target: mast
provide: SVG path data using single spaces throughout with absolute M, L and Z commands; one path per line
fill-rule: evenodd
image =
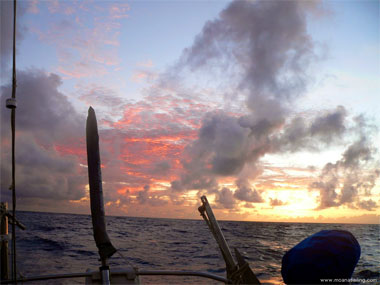
M 12 248 L 13 252 L 12 265 L 12 277 L 15 283 L 17 279 L 17 273 L 16 250 L 16 233 L 15 229 L 16 225 L 16 200 L 15 163 L 15 128 L 16 108 L 17 104 L 16 103 L 16 12 L 17 4 L 15 0 L 13 2 L 14 13 L 13 24 L 13 53 L 12 76 L 12 97 L 6 100 L 6 107 L 11 109 L 11 121 L 12 143 L 12 183 L 10 189 L 12 192 L 12 211 L 13 215 L 12 226 Z

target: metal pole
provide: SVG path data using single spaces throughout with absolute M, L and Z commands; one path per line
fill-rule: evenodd
M 102 282 L 103 285 L 110 285 L 110 269 L 108 265 L 108 260 L 109 259 L 106 258 L 102 259 L 102 267 L 101 265 L 100 270 Z
M 8 204 L 3 202 L 2 201 L 0 206 L 1 208 L 1 250 L 1 280 L 8 280 L 9 278 L 9 263 L 8 244 L 8 218 L 6 214 L 6 213 L 8 209 Z
M 218 224 L 211 208 L 205 195 L 200 198 L 203 204 L 205 212 L 206 211 L 209 221 L 208 225 L 210 226 L 215 239 L 217 242 L 221 250 L 227 266 L 229 270 L 235 270 L 236 268 L 236 264 L 234 260 L 231 252 L 226 241 L 222 232 Z
M 202 205 L 198 209 L 201 215 L 206 222 L 209 228 L 218 244 L 221 251 L 226 264 L 227 278 L 234 284 L 260 284 L 260 282 L 247 263 L 235 247 L 235 255 L 238 261 L 238 264 L 236 264 L 232 256 L 231 252 L 220 228 L 216 220 L 210 205 L 205 195 L 201 197 Z

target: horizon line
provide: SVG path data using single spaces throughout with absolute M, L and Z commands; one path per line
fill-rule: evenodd
M 289 221 L 263 221 L 257 220 L 253 221 L 239 220 L 234 220 L 218 219 L 218 221 L 229 222 L 242 222 L 251 223 L 249 222 L 256 223 L 285 223 L 292 224 L 290 223 L 297 224 L 337 224 L 358 225 L 376 225 L 380 226 L 380 223 L 366 223 L 344 222 L 311 222 Z M 187 220 L 198 221 L 198 219 L 190 218 L 185 218 L 163 217 L 140 216 L 120 215 L 106 215 L 106 217 L 127 218 L 139 218 L 156 219 L 179 220 Z M 29 212 L 33 213 L 56 214 L 79 215 L 86 216 L 91 216 L 91 214 L 80 213 L 58 212 L 41 211 L 23 210 L 16 210 L 16 212 Z M 201 218 L 199 221 L 203 221 Z

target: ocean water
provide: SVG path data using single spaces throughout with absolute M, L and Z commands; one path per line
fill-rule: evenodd
M 203 271 L 225 276 L 225 264 L 216 244 L 204 221 L 200 220 L 188 220 L 118 217 L 107 217 L 107 228 L 112 244 L 124 255 L 115 254 L 110 260 L 110 267 L 123 267 L 128 263 L 141 269 L 192 270 Z M 380 225 L 287 223 L 218 221 L 231 249 L 235 247 L 244 255 L 255 273 L 262 282 L 270 284 L 283 284 L 281 273 L 281 260 L 286 251 L 308 236 L 324 229 L 340 229 L 347 230 L 354 234 L 361 246 L 361 257 L 352 277 L 360 277 L 361 271 L 368 270 L 376 273 L 380 272 Z M 17 217 L 27 227 L 27 231 L 17 230 L 17 246 L 18 270 L 25 276 L 60 273 L 84 272 L 88 269 L 95 270 L 100 266 L 97 250 L 92 234 L 91 217 L 86 215 L 58 214 L 29 212 L 18 212 Z M 155 284 L 181 284 L 185 283 L 208 284 L 215 284 L 219 282 L 195 277 L 141 277 L 142 283 Z M 34 283 L 41 284 L 83 284 L 84 279 L 58 280 Z

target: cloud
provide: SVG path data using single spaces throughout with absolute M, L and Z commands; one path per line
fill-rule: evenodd
M 366 162 L 372 159 L 372 153 L 374 150 L 370 147 L 369 143 L 365 137 L 362 137 L 361 139 L 357 141 L 347 148 L 343 155 L 341 162 L 346 168 L 354 168 L 358 167 L 358 166 L 361 161 Z
M 150 185 L 152 190 L 140 193 L 141 198 L 147 197 L 147 205 L 163 206 L 169 200 L 163 200 L 158 191 L 168 188 L 168 183 L 181 168 L 180 159 L 185 145 L 195 138 L 198 116 L 206 106 L 192 101 L 165 95 L 165 99 L 159 96 L 147 98 L 144 102 L 131 103 L 126 101 L 120 108 L 123 115 L 118 121 L 114 122 L 98 116 L 100 139 L 100 145 L 105 202 L 125 211 L 124 204 L 137 203 L 135 198 L 130 197 L 140 191 L 142 185 Z M 19 73 L 17 121 L 17 153 L 18 189 L 21 197 L 42 201 L 73 200 L 85 207 L 88 202 L 85 187 L 87 183 L 87 169 L 82 166 L 87 164 L 84 142 L 85 124 L 85 116 L 77 113 L 64 94 L 58 91 L 62 81 L 58 75 L 45 73 L 39 70 L 33 69 Z M 8 195 L 9 178 L 9 112 L 1 112 L 2 152 L 2 176 L 2 191 Z M 92 94 L 86 93 L 84 95 L 99 97 L 109 91 L 95 86 Z M 10 86 L 2 86 L 2 103 L 10 91 Z M 181 201 L 181 197 L 173 197 L 173 201 Z M 28 187 L 28 183 L 35 183 L 35 187 Z M 192 105 L 198 105 L 191 110 Z
M 232 191 L 229 189 L 225 187 L 224 187 L 218 192 L 217 193 L 216 198 L 216 202 L 222 205 L 224 208 L 229 209 L 233 209 L 235 206 L 236 202 Z
M 320 203 L 318 209 L 323 209 L 331 207 L 337 207 L 343 205 L 354 206 L 355 202 L 360 208 L 370 210 L 376 207 L 376 203 L 365 201 L 361 201 L 359 197 L 371 195 L 371 190 L 375 187 L 376 180 L 379 176 L 379 172 L 377 168 L 380 162 L 376 159 L 377 149 L 371 145 L 371 141 L 366 137 L 360 136 L 358 140 L 349 145 L 343 153 L 341 159 L 333 163 L 327 163 L 322 170 L 318 180 L 311 184 L 311 189 L 318 189 L 320 193 L 319 201 Z
M 193 74 L 221 70 L 229 93 L 235 94 L 236 100 L 245 97 L 245 111 L 237 113 L 226 110 L 210 111 L 205 114 L 196 139 L 185 149 L 183 163 L 183 173 L 171 183 L 173 192 L 181 192 L 189 190 L 205 190 L 211 193 L 217 193 L 219 203 L 230 208 L 235 204 L 229 194 L 242 201 L 261 201 L 257 191 L 238 183 L 234 192 L 220 183 L 220 178 L 229 177 L 240 179 L 257 178 L 263 157 L 268 154 L 282 155 L 289 152 L 310 151 L 322 151 L 331 145 L 351 145 L 342 155 L 342 161 L 326 165 L 318 181 L 314 181 L 312 188 L 321 189 L 320 208 L 348 205 L 353 206 L 358 200 L 358 195 L 371 192 L 377 176 L 372 165 L 366 165 L 373 170 L 366 171 L 358 168 L 373 158 L 375 149 L 370 147 L 370 134 L 375 131 L 369 128 L 365 117 L 352 118 L 343 106 L 338 106 L 334 109 L 324 110 L 313 116 L 309 114 L 296 114 L 292 108 L 298 98 L 306 93 L 311 77 L 308 72 L 309 68 L 319 57 L 314 48 L 315 44 L 307 31 L 306 19 L 311 13 L 320 17 L 322 9 L 318 2 L 274 1 L 267 2 L 235 1 L 222 11 L 217 19 L 206 23 L 202 31 L 196 38 L 192 46 L 184 50 L 183 54 L 176 66 L 162 78 L 163 86 L 170 86 L 174 78 L 189 71 Z M 284 203 L 278 200 L 271 200 L 271 204 L 279 205 Z M 362 138 L 352 143 L 360 133 Z M 249 175 L 247 169 L 255 169 Z
M 34 14 L 38 14 L 39 12 L 38 6 L 39 2 L 39 0 L 30 0 L 32 1 L 28 1 L 29 7 L 28 5 L 27 12 Z
M 217 19 L 206 23 L 202 31 L 196 38 L 192 46 L 186 49 L 173 72 L 180 73 L 189 69 L 193 72 L 200 72 L 210 67 L 225 71 L 224 78 L 233 78 L 229 86 L 236 93 L 236 97 L 244 94 L 247 111 L 245 115 L 233 115 L 225 111 L 209 112 L 205 115 L 197 138 L 186 150 L 187 159 L 183 164 L 185 172 L 180 178 L 172 182 L 172 190 L 187 189 L 209 189 L 218 188 L 217 178 L 225 176 L 238 176 L 248 166 L 255 165 L 259 168 L 260 159 L 266 154 L 273 151 L 272 136 L 281 129 L 285 122 L 289 103 L 303 93 L 306 89 L 308 77 L 306 72 L 311 61 L 316 58 L 312 41 L 306 30 L 306 15 L 316 8 L 312 5 L 305 5 L 300 2 L 265 2 L 235 1 L 222 11 Z M 253 199 L 252 194 L 240 189 L 237 195 L 241 197 L 252 195 L 249 199 Z
M 156 73 L 149 70 L 145 70 L 140 68 L 141 69 L 136 70 L 131 77 L 131 81 L 135 83 L 140 83 L 144 81 L 153 81 L 157 76 L 157 74 Z
M 282 155 L 306 150 L 321 151 L 336 144 L 348 146 L 339 160 L 326 165 L 319 176 L 310 185 L 311 190 L 319 191 L 319 209 L 344 206 L 369 210 L 375 210 L 377 206 L 371 197 L 379 172 L 374 171 L 376 163 L 376 151 L 369 134 L 374 131 L 363 116 L 353 118 L 343 106 L 321 111 L 312 117 L 309 113 L 297 114 L 293 106 L 306 91 L 312 78 L 309 69 L 318 57 L 313 40 L 307 32 L 307 17 L 320 11 L 319 2 L 275 1 L 234 1 L 223 10 L 217 19 L 208 22 L 190 47 L 184 50 L 179 62 L 159 76 L 144 69 L 152 67 L 150 61 L 137 67 L 150 79 L 151 88 L 144 90 L 144 100 L 136 102 L 125 100 L 110 89 L 94 84 L 86 87 L 78 86 L 79 98 L 87 104 L 95 104 L 98 116 L 103 179 L 106 207 L 113 207 L 125 213 L 146 214 L 152 205 L 157 212 L 195 208 L 188 192 L 196 189 L 198 193 L 214 195 L 219 208 L 234 210 L 239 206 L 252 207 L 252 203 L 263 203 L 265 189 L 282 181 L 291 181 L 299 188 L 309 183 L 312 178 L 299 176 L 296 181 L 290 179 L 286 169 L 267 175 L 268 163 L 262 162 L 266 155 Z M 84 140 L 84 116 L 77 113 L 64 94 L 58 91 L 62 83 L 60 76 L 33 69 L 19 73 L 19 104 L 17 119 L 18 139 L 18 186 L 23 199 L 56 201 L 73 200 L 78 206 L 88 203 L 85 187 L 87 180 Z M 51 13 L 60 13 L 62 17 L 49 27 L 32 27 L 42 40 L 57 47 L 60 63 L 58 70 L 67 78 L 105 75 L 119 63 L 117 52 L 121 20 L 127 16 L 128 6 L 108 4 L 97 5 L 90 11 L 96 18 L 91 29 L 87 29 L 84 16 L 88 3 L 50 2 Z M 1 112 L 2 154 L 2 177 L 9 177 L 9 112 Z M 189 87 L 185 83 L 208 81 L 208 73 L 219 73 L 219 82 L 197 88 Z M 10 86 L 3 86 L 1 99 L 3 103 L 10 91 Z M 286 204 L 279 199 L 271 199 L 267 202 L 273 207 Z M 8 187 L 9 178 L 2 180 L 2 191 Z M 34 183 L 33 190 L 28 190 L 28 183 Z M 188 75 L 189 81 L 182 80 Z
M 326 110 L 320 115 L 318 115 L 313 118 L 307 119 L 301 116 L 297 116 L 285 124 L 282 132 L 273 139 L 273 147 L 275 152 L 295 152 L 304 149 L 311 151 L 320 151 L 322 146 L 327 146 L 335 142 L 338 142 L 343 137 L 347 130 L 347 112 L 343 106 L 339 106 L 332 110 Z
M 256 189 L 252 190 L 249 186 L 248 181 L 240 179 L 236 182 L 238 188 L 237 189 L 234 193 L 234 197 L 239 200 L 254 203 L 260 203 L 264 202 L 264 201 Z
M 79 115 L 65 96 L 57 90 L 62 83 L 61 78 L 55 74 L 45 74 L 42 70 L 31 69 L 27 71 L 20 71 L 17 75 L 18 80 L 17 95 L 18 104 L 17 111 L 17 122 L 19 131 L 31 133 L 37 139 L 44 143 L 52 144 L 58 141 L 67 141 L 71 138 L 76 138 L 83 129 L 84 116 Z M 11 93 L 11 85 L 6 85 L 1 88 L 3 102 Z M 8 115 L 5 111 L 1 113 L 1 118 L 4 123 L 9 121 Z
M 99 118 L 100 134 L 100 144 L 102 164 L 102 177 L 110 192 L 121 192 L 117 194 L 108 194 L 109 203 L 115 203 L 119 200 L 121 195 L 138 195 L 140 203 L 146 201 L 147 205 L 160 206 L 168 202 L 161 197 L 169 187 L 169 182 L 177 176 L 182 166 L 180 161 L 185 146 L 196 137 L 196 126 L 198 126 L 199 114 L 208 106 L 184 98 L 173 96 L 156 94 L 136 103 L 126 102 L 121 106 L 122 114 L 120 119 L 116 121 Z M 183 202 L 181 197 L 169 193 L 165 195 L 177 204 Z M 149 185 L 150 189 L 141 191 L 142 185 Z M 137 203 L 135 198 L 131 198 L 131 203 Z M 121 194 L 125 192 L 130 194 Z
M 79 83 L 76 87 L 76 92 L 79 96 L 77 97 L 88 106 L 93 106 L 96 110 L 98 117 L 103 118 L 106 120 L 111 120 L 112 117 L 118 117 L 122 116 L 125 106 L 128 101 L 119 96 L 116 91 L 110 88 L 94 83 L 85 86 Z
M 190 145 L 186 148 L 185 153 L 189 160 L 184 161 L 183 165 L 186 173 L 181 176 L 181 179 L 175 182 L 176 189 L 212 189 L 218 186 L 216 181 L 219 177 L 228 176 L 237 176 L 248 163 L 256 163 L 260 157 L 266 153 L 269 149 L 266 138 L 257 138 L 251 135 L 251 131 L 247 128 L 241 127 L 238 118 L 229 116 L 222 112 L 206 114 L 198 134 L 198 138 Z
M 343 106 L 338 106 L 335 111 L 326 113 L 321 116 L 317 117 L 312 123 L 310 127 L 310 134 L 313 136 L 323 136 L 321 137 L 327 136 L 327 139 L 330 139 L 332 137 L 343 133 L 346 129 L 344 123 L 347 113 Z
M 287 203 L 280 200 L 276 198 L 274 199 L 270 198 L 270 206 L 274 207 L 277 206 L 282 206 L 287 204 Z
M 199 131 L 199 138 L 193 145 L 193 150 L 199 158 L 206 159 L 207 164 L 211 166 L 210 171 L 218 175 L 229 175 L 238 173 L 243 168 L 248 145 L 246 140 L 249 131 L 247 129 L 241 128 L 237 120 L 222 113 L 216 113 L 206 117 L 200 130 Z
M 308 13 L 320 10 L 318 2 L 308 4 L 294 1 L 261 1 L 257 2 L 245 1 L 234 1 L 225 8 L 216 20 L 207 22 L 202 31 L 196 38 L 192 46 L 184 51 L 184 55 L 180 62 L 193 70 L 202 68 L 222 62 L 221 66 L 227 73 L 230 69 L 233 73 L 239 70 L 239 81 L 237 86 L 240 92 L 247 92 L 247 106 L 261 119 L 265 113 L 270 113 L 275 117 L 280 117 L 285 108 L 284 102 L 301 94 L 306 88 L 307 77 L 306 70 L 312 60 L 316 58 L 311 37 L 307 34 L 306 23 L 306 17 Z
M 127 18 L 128 16 L 127 12 L 131 9 L 130 8 L 129 4 L 125 3 L 113 3 L 109 8 L 109 12 L 112 19 L 116 19 Z
M 144 190 L 137 192 L 137 198 L 136 198 L 139 203 L 143 205 L 147 204 L 151 206 L 160 206 L 164 205 L 168 203 L 168 201 L 158 198 L 160 197 L 156 194 L 154 194 L 149 192 L 150 188 L 149 185 L 145 185 L 144 188 Z
M 30 199 L 43 199 L 51 201 L 78 200 L 85 196 L 85 186 L 87 182 L 86 170 L 79 166 L 83 153 L 84 117 L 77 113 L 64 95 L 58 91 L 61 81 L 58 75 L 45 73 L 42 71 L 33 69 L 17 73 L 18 81 L 17 97 L 18 103 L 16 121 L 16 186 L 18 197 Z M 1 113 L 1 175 L 2 179 L 1 186 L 2 196 L 9 198 L 11 192 L 6 190 L 10 184 L 11 173 L 10 156 L 10 112 L 4 109 Z M 11 85 L 1 87 L 1 104 L 5 105 L 5 99 L 10 95 Z M 77 148 L 79 153 L 63 151 Z
M 143 68 L 152 68 L 154 65 L 152 61 L 153 60 L 145 60 L 147 61 L 138 62 L 137 65 L 138 67 Z
M 71 2 L 63 2 L 53 1 L 39 4 L 47 6 L 50 13 L 59 14 L 59 16 L 54 18 L 52 22 L 49 26 L 35 24 L 31 29 L 39 38 L 39 40 L 53 46 L 57 50 L 57 54 L 59 63 L 56 70 L 66 78 L 80 78 L 100 76 L 106 75 L 119 65 L 118 51 L 119 43 L 119 38 L 121 26 L 120 22 L 126 17 L 129 6 L 125 3 L 114 3 L 100 2 L 95 5 L 91 1 Z
M 11 75 L 9 69 L 12 65 L 13 45 L 13 1 L 0 1 L 0 7 L 1 15 L 0 19 L 1 23 L 0 28 L 0 44 L 1 66 L 1 77 L 8 78 L 7 74 Z M 23 40 L 26 29 L 23 18 L 27 9 L 27 2 L 20 1 L 17 5 L 17 9 L 16 38 L 16 50 L 22 40 Z
M 368 211 L 373 211 L 379 206 L 374 201 L 370 199 L 371 200 L 367 200 L 359 201 L 357 204 L 357 206 L 362 209 L 364 209 Z
M 79 166 L 78 160 L 72 156 L 62 156 L 54 150 L 49 151 L 36 144 L 33 138 L 26 136 L 18 137 L 16 158 L 17 164 L 16 180 L 17 198 L 37 198 L 56 201 L 59 200 L 78 200 L 85 196 L 85 185 L 87 181 L 86 173 Z M 1 171 L 2 180 L 1 187 L 3 191 L 2 195 L 9 199 L 10 194 L 4 190 L 11 184 L 10 159 L 9 155 L 3 154 L 2 160 Z

